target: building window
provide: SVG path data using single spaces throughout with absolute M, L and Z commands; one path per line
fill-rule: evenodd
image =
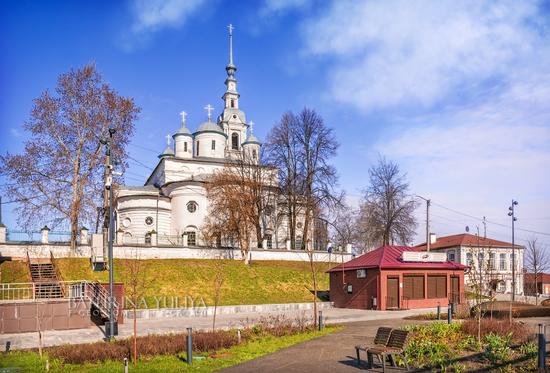
M 455 252 L 453 251 L 449 252 L 448 253 L 448 259 L 449 261 L 453 261 L 454 263 L 455 259 Z
M 145 244 L 150 245 L 152 243 L 151 236 L 151 232 L 150 234 L 149 232 L 145 234 Z
M 447 275 L 429 275 L 427 281 L 427 292 L 428 298 L 447 298 Z
M 184 152 L 185 152 L 189 151 L 187 149 L 187 142 L 184 142 Z
M 357 278 L 366 278 L 366 269 L 358 269 L 356 273 L 357 274 Z
M 410 275 L 408 276 L 403 276 L 403 295 L 405 299 L 425 299 L 424 288 L 424 275 Z
M 187 245 L 190 246 L 196 246 L 196 232 L 192 231 L 188 231 L 185 233 L 187 236 Z
M 191 213 L 192 213 L 196 212 L 198 204 L 194 201 L 191 201 L 187 203 L 187 210 Z
M 484 253 L 478 253 L 478 266 L 480 270 L 482 270 L 487 267 L 486 266 Z
M 197 141 L 196 149 L 197 147 L 196 151 L 196 155 L 199 156 L 199 141 Z
M 257 153 L 255 149 L 253 149 L 252 152 L 252 156 L 255 161 L 257 157 Z
M 212 140 L 211 145 L 211 149 L 214 150 L 215 150 L 216 146 L 215 140 Z
M 272 249 L 272 235 L 270 234 L 266 234 L 265 236 L 267 249 Z
M 472 253 L 468 252 L 466 256 L 467 260 L 467 265 L 471 267 L 472 265 L 473 267 L 473 257 Z
M 489 258 L 488 269 L 493 270 L 495 269 L 495 254 L 493 253 L 489 253 Z
M 295 248 L 293 249 L 297 250 L 301 250 L 302 248 L 302 238 L 301 236 L 297 236 L 295 240 Z
M 235 100 L 233 99 L 231 99 L 231 108 L 234 108 L 235 106 Z
M 145 224 L 149 226 L 151 226 L 153 223 L 153 218 L 149 216 L 145 218 Z
M 237 133 L 235 132 L 233 133 L 232 134 L 232 149 L 234 150 L 238 150 L 239 148 L 239 137 Z
M 505 271 L 506 269 L 506 254 L 502 253 L 501 255 L 500 253 L 500 269 L 501 271 Z
M 505 283 L 503 281 L 499 281 L 497 285 L 497 291 L 503 293 L 505 292 Z M 502 253 L 501 255 L 503 255 Z

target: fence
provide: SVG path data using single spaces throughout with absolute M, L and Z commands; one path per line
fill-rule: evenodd
M 41 283 L 0 283 L 0 301 L 17 301 L 30 300 L 45 299 L 36 297 L 37 291 L 37 287 L 41 285 Z M 61 291 L 65 298 L 74 299 L 83 297 L 82 288 L 82 284 L 87 283 L 84 281 L 61 281 L 54 283 L 60 285 Z M 43 283 L 47 285 L 48 283 Z
M 17 242 L 26 243 L 41 242 L 42 238 L 42 232 L 38 231 L 25 231 L 7 230 L 6 237 L 7 242 Z M 51 243 L 66 243 L 70 242 L 71 238 L 71 232 L 61 231 L 48 231 L 48 241 Z M 80 239 L 77 237 L 77 241 Z

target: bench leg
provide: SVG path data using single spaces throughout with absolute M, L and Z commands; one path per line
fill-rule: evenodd
M 392 367 L 396 367 L 397 366 L 394 355 L 390 353 L 389 356 L 390 363 Z
M 407 360 L 404 354 L 399 355 L 402 357 L 405 364 L 406 370 L 409 371 L 409 365 Z
M 381 355 L 382 359 L 382 363 L 383 373 L 385 373 L 385 372 L 386 364 L 385 366 L 386 359 L 386 355 L 384 354 Z
M 356 348 L 357 364 L 359 366 L 361 361 L 360 360 L 360 353 L 359 348 Z
M 373 368 L 373 357 L 372 353 L 367 352 L 367 356 L 368 368 L 371 369 Z

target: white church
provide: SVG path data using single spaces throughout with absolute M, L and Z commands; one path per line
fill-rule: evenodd
M 117 241 L 127 244 L 142 244 L 150 243 L 152 232 L 159 245 L 192 246 L 201 246 L 201 227 L 208 212 L 208 203 L 205 186 L 210 176 L 233 160 L 243 157 L 259 162 L 261 143 L 253 134 L 253 122 L 247 122 L 245 113 L 240 109 L 239 102 L 240 96 L 237 90 L 236 67 L 233 63 L 232 42 L 233 27 L 229 25 L 229 63 L 226 67 L 227 77 L 225 81 L 226 89 L 222 97 L 224 107 L 222 113 L 213 120 L 212 115 L 213 108 L 208 104 L 205 108 L 207 112 L 206 120 L 198 125 L 193 132 L 188 126 L 185 112 L 181 112 L 181 127 L 173 134 L 174 148 L 170 145 L 160 154 L 158 163 L 143 186 L 137 187 L 124 186 L 118 191 L 116 205 Z M 291 249 L 284 221 L 277 224 L 265 225 L 264 230 L 263 241 L 257 245 L 265 249 L 277 248 Z M 301 228 L 301 223 L 297 222 L 297 228 Z M 301 241 L 295 244 L 301 248 Z

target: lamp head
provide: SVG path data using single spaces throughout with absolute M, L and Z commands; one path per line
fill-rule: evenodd
M 512 213 L 510 212 L 509 211 L 508 216 L 512 216 Z
M 116 131 L 117 130 L 113 128 L 109 128 L 109 129 L 108 131 L 110 136 L 112 137 Z
M 514 205 L 518 205 L 518 201 L 515 201 L 514 199 L 513 204 Z

